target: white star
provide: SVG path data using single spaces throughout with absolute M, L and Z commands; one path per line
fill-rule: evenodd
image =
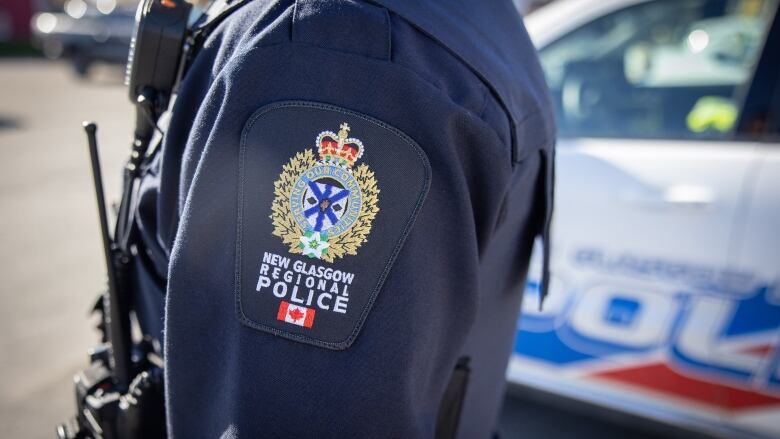
M 319 259 L 321 259 L 324 251 L 329 247 L 329 243 L 325 240 L 321 240 L 320 232 L 313 232 L 310 237 L 306 237 L 305 235 L 300 237 L 300 241 L 303 247 L 302 251 L 303 255 Z

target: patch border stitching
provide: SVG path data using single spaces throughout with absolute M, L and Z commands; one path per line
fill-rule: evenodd
M 420 211 L 429 190 L 432 174 L 428 158 L 416 142 L 403 132 L 379 120 L 357 112 L 333 105 L 311 101 L 287 100 L 264 105 L 253 113 L 244 126 L 241 136 L 239 151 L 239 165 L 237 210 L 235 285 L 234 292 L 236 299 L 236 311 L 238 320 L 247 327 L 263 331 L 295 341 L 335 350 L 344 350 L 353 344 L 365 321 L 411 229 Z M 359 317 L 355 326 L 347 338 L 341 341 L 331 342 L 321 340 L 308 336 L 278 329 L 255 321 L 246 316 L 243 310 L 241 299 L 241 270 L 242 236 L 244 201 L 246 139 L 254 124 L 261 116 L 272 111 L 290 107 L 298 107 L 334 111 L 369 122 L 396 135 L 415 152 L 423 165 L 423 185 L 414 207 L 392 251 L 388 260 Z

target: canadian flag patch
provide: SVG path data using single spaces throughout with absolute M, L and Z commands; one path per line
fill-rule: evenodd
M 295 305 L 285 301 L 281 301 L 277 315 L 277 320 L 283 321 L 307 328 L 311 328 L 312 327 L 315 315 L 315 309 L 313 309 Z

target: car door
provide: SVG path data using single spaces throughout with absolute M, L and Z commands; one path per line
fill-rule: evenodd
M 729 339 L 735 340 L 730 349 L 720 353 L 725 359 L 742 366 L 750 374 L 739 378 L 749 383 L 753 391 L 748 402 L 754 405 L 748 409 L 729 413 L 724 422 L 765 432 L 774 437 L 780 436 L 777 425 L 780 418 L 780 406 L 775 398 L 771 404 L 765 396 L 780 396 L 780 289 L 778 285 L 780 278 L 780 234 L 778 230 L 780 219 L 780 23 L 776 21 L 773 25 L 753 80 L 754 85 L 747 96 L 739 128 L 743 135 L 761 140 L 757 147 L 759 160 L 750 172 L 748 183 L 748 196 L 743 204 L 745 215 L 736 226 L 735 250 L 730 256 L 730 264 L 746 272 L 753 273 L 759 284 L 754 293 L 738 303 L 732 318 L 724 330 Z
M 595 19 L 540 48 L 540 58 L 550 86 L 559 122 L 552 293 L 543 310 L 538 311 L 532 281 L 525 304 L 509 379 L 692 428 L 729 430 L 728 414 L 780 401 L 773 392 L 754 392 L 748 378 L 752 373 L 748 363 L 728 353 L 754 347 L 749 337 L 723 338 L 740 304 L 754 296 L 764 283 L 748 266 L 733 264 L 755 171 L 762 159 L 759 144 L 736 130 L 741 110 L 778 1 L 681 0 L 636 2 Z

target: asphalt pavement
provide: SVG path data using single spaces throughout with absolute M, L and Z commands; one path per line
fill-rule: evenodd
M 88 155 L 81 122 L 89 118 L 97 121 L 108 194 L 114 200 L 118 195 L 121 164 L 128 151 L 133 113 L 117 70 L 98 71 L 95 81 L 86 82 L 75 79 L 68 66 L 40 59 L 0 60 L 0 244 L 0 402 L 0 438 L 52 438 L 56 423 L 73 413 L 72 376 L 86 361 L 86 350 L 97 338 L 86 315 L 105 279 Z
M 88 81 L 78 80 L 66 64 L 37 59 L 0 59 L 0 251 L 0 438 L 53 438 L 55 424 L 73 414 L 72 375 L 86 364 L 86 349 L 97 340 L 93 324 L 86 317 L 105 279 L 88 155 L 81 122 L 89 119 L 98 122 L 98 134 L 108 199 L 118 198 L 121 167 L 128 151 L 133 115 L 118 69 L 101 69 Z M 521 392 L 507 397 L 500 423 L 501 438 L 650 438 L 662 436 L 573 409 L 547 404 L 545 397 L 531 397 Z

